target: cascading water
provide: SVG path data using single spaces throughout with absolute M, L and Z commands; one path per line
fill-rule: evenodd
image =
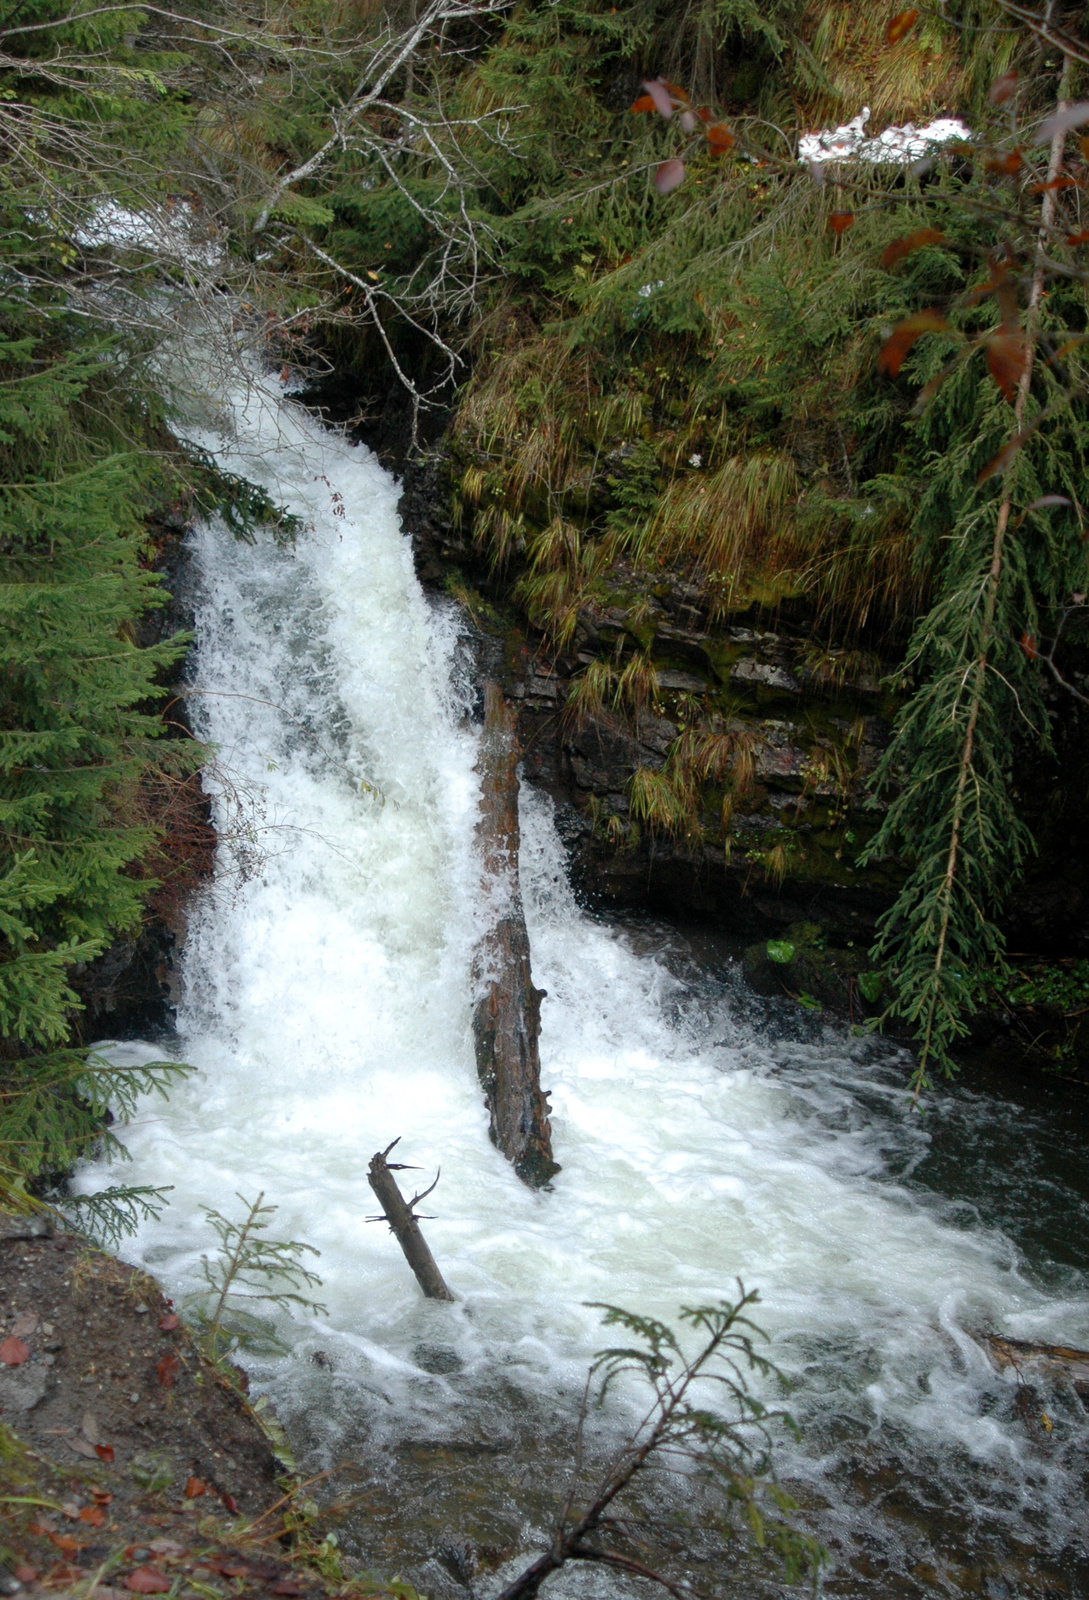
M 124 1135 L 133 1159 L 125 1180 L 174 1185 L 168 1208 L 126 1247 L 181 1299 L 198 1286 L 199 1258 L 213 1243 L 201 1206 L 238 1213 L 237 1191 L 278 1205 L 274 1232 L 316 1245 L 327 1312 L 291 1324 L 292 1356 L 259 1369 L 308 1466 L 356 1459 L 365 1512 L 355 1538 L 376 1564 L 420 1565 L 441 1534 L 515 1539 L 545 1515 L 541 1463 L 560 1450 L 588 1357 L 603 1340 L 593 1302 L 615 1302 L 674 1321 L 679 1307 L 729 1296 L 738 1276 L 760 1289 L 774 1357 L 793 1377 L 806 1440 L 781 1465 L 839 1559 L 838 1593 L 1020 1592 L 1014 1566 L 1035 1561 L 1062 1593 L 1075 1593 L 1085 1505 L 1077 1483 L 1085 1414 L 1052 1403 L 1052 1432 L 1030 1426 L 973 1333 L 1089 1344 L 1086 1273 L 1054 1256 L 1030 1271 L 1014 1243 L 974 1207 L 929 1188 L 920 1176 L 951 1119 L 966 1150 L 1013 1114 L 982 1100 L 937 1096 L 928 1121 L 907 1113 L 903 1071 L 887 1051 L 814 1022 L 785 1022 L 718 968 L 585 917 L 572 898 L 548 800 L 523 795 L 523 876 L 536 982 L 544 988 L 542 1059 L 561 1171 L 550 1194 L 528 1191 L 488 1141 L 470 1034 L 470 958 L 484 912 L 473 844 L 478 780 L 455 608 L 427 603 L 416 582 L 391 479 L 366 452 L 327 432 L 263 381 L 238 394 L 206 441 L 224 465 L 262 483 L 306 523 L 294 549 L 240 545 L 215 524 L 194 535 L 198 645 L 193 720 L 218 752 L 207 779 L 221 838 L 218 880 L 191 912 L 174 1054 L 197 1069 L 165 1104 L 150 1101 Z M 427 1234 L 458 1303 L 424 1303 L 387 1229 L 363 1221 L 376 1208 L 365 1178 L 368 1157 L 399 1134 L 405 1159 L 442 1174 Z M 162 1055 L 161 1045 L 115 1045 L 119 1061 Z M 89 1167 L 81 1181 L 98 1188 L 108 1175 Z

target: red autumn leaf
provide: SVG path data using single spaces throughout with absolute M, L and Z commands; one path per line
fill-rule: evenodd
M 30 1355 L 29 1348 L 22 1339 L 10 1336 L 0 1343 L 0 1361 L 9 1366 L 17 1366 L 27 1361 Z
M 180 1319 L 177 1314 L 170 1312 L 162 1316 L 158 1322 L 158 1327 L 161 1332 L 171 1332 L 176 1330 L 180 1325 Z
M 1018 385 L 1027 368 L 1030 350 L 1030 343 L 1024 331 L 1018 327 L 1006 327 L 990 337 L 987 343 L 987 360 L 990 374 L 1008 401 L 1014 400 Z
M 705 108 L 697 108 L 697 115 L 704 124 L 711 124 L 714 120 L 712 112 Z
M 669 194 L 685 180 L 685 170 L 684 163 L 678 159 L 674 158 L 662 163 L 657 167 L 654 178 L 655 187 L 659 195 L 663 196 Z
M 83 1508 L 79 1513 L 79 1520 L 93 1527 L 100 1527 L 104 1525 L 106 1518 L 104 1510 L 98 1505 Z
M 1089 102 L 1080 102 L 1058 111 L 1044 121 L 1037 130 L 1034 142 L 1038 144 L 1048 143 L 1057 136 L 1063 135 L 1072 128 L 1089 121 Z
M 706 136 L 711 153 L 716 156 L 722 155 L 729 151 L 735 144 L 735 138 L 726 125 L 720 122 L 714 122 L 707 127 Z
M 1043 183 L 1033 185 L 1031 190 L 1033 194 L 1046 193 L 1052 193 L 1073 187 L 1078 187 L 1077 181 L 1069 175 L 1064 173 L 1057 176 L 1053 179 Z
M 94 1445 L 94 1451 L 100 1460 L 107 1464 L 113 1463 L 115 1455 L 114 1447 L 107 1443 L 98 1443 Z
M 290 1578 L 283 1578 L 272 1586 L 270 1592 L 275 1595 L 295 1597 L 302 1595 L 304 1591 L 296 1581 Z
M 230 1577 L 246 1577 L 250 1575 L 250 1570 L 249 1566 L 236 1560 L 220 1560 L 215 1565 L 215 1569 L 220 1575 Z
M 668 122 L 672 117 L 674 108 L 672 100 L 666 86 L 660 80 L 645 80 L 642 84 L 643 89 L 652 101 L 654 107 Z
M 111 1492 L 95 1488 L 91 1490 L 92 1496 L 96 1503 L 103 1506 L 109 1505 L 113 1497 Z
M 21 1564 L 14 1566 L 13 1575 L 17 1581 L 23 1584 L 31 1584 L 37 1581 L 38 1575 L 38 1569 L 26 1564 Z
M 231 1514 L 236 1515 L 239 1513 L 239 1506 L 233 1496 L 228 1492 L 220 1490 L 219 1495 L 221 1502 Z
M 1067 236 L 1066 243 L 1071 246 L 1077 246 L 1089 242 L 1089 230 L 1083 230 Z
M 681 87 L 666 80 L 660 80 L 673 98 L 687 105 L 690 104 L 690 98 L 686 91 Z
M 985 162 L 985 171 L 1012 176 L 1016 175 L 1023 163 L 1021 153 L 1018 148 L 1000 155 L 989 156 Z
M 908 255 L 921 248 L 942 242 L 943 236 L 940 231 L 932 227 L 925 227 L 892 241 L 885 248 L 881 256 L 881 264 L 888 271 Z
M 203 1496 L 207 1490 L 207 1486 L 203 1479 L 196 1476 L 190 1476 L 186 1482 L 184 1492 L 186 1498 L 193 1499 Z
M 1020 645 L 1029 660 L 1035 660 L 1037 656 L 1036 644 L 1034 636 L 1027 631 L 1021 635 Z
M 994 105 L 1000 105 L 1009 100 L 1016 90 L 1018 82 L 1018 73 L 1014 70 L 1010 70 L 997 78 L 992 84 L 988 93 L 988 101 Z
M 917 339 L 925 333 L 948 331 L 949 325 L 945 318 L 932 309 L 915 314 L 897 325 L 879 353 L 877 362 L 878 370 L 893 377 L 897 376 L 907 356 Z
M 162 1357 L 157 1363 L 156 1370 L 160 1384 L 165 1388 L 169 1388 L 175 1383 L 179 1361 L 178 1355 L 173 1352 Z
M 643 94 L 637 97 L 630 108 L 630 111 L 635 114 L 641 114 L 655 111 L 655 103 L 652 97 L 648 94 Z
M 52 1543 L 65 1555 L 75 1555 L 82 1547 L 79 1541 L 70 1535 L 49 1532 L 47 1536 Z
M 830 213 L 827 224 L 838 237 L 855 225 L 855 215 L 851 212 L 838 211 Z
M 144 1594 L 167 1593 L 171 1587 L 171 1581 L 162 1573 L 150 1566 L 143 1566 L 135 1570 L 124 1579 L 124 1586 L 132 1592 Z
M 891 46 L 899 43 L 914 26 L 919 16 L 919 10 L 914 7 L 897 14 L 889 23 L 886 32 L 887 43 Z

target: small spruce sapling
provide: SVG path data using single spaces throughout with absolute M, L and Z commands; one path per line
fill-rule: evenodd
M 613 1306 L 600 1305 L 606 1326 L 618 1326 L 638 1343 L 601 1350 L 589 1370 L 578 1423 L 570 1484 L 546 1550 L 504 1589 L 498 1600 L 533 1600 L 548 1577 L 569 1562 L 589 1562 L 658 1583 L 679 1600 L 693 1600 L 702 1592 L 684 1578 L 657 1567 L 667 1549 L 676 1552 L 676 1525 L 666 1525 L 659 1494 L 643 1504 L 636 1497 L 641 1484 L 665 1472 L 710 1483 L 725 1496 L 726 1513 L 716 1520 L 727 1541 L 733 1538 L 733 1511 L 758 1549 L 770 1549 L 782 1563 L 788 1583 L 810 1574 L 815 1580 L 825 1552 L 815 1540 L 794 1528 L 789 1518 L 797 1507 L 772 1479 L 773 1432 L 780 1423 L 797 1436 L 797 1427 L 787 1412 L 768 1408 L 748 1387 L 747 1373 L 782 1379 L 782 1374 L 756 1350 L 753 1339 L 767 1337 L 745 1314 L 759 1297 L 739 1284 L 737 1302 L 681 1309 L 681 1317 L 702 1339 L 695 1355 L 686 1355 L 670 1326 Z M 614 1383 L 632 1374 L 651 1394 L 641 1419 L 619 1446 L 596 1482 L 585 1482 L 585 1427 L 590 1408 L 603 1406 Z M 716 1569 L 725 1575 L 735 1562 L 723 1559 Z
M 235 1223 L 210 1207 L 202 1208 L 220 1243 L 217 1257 L 202 1256 L 202 1275 L 207 1287 L 191 1300 L 204 1352 L 212 1361 L 224 1362 L 239 1350 L 268 1355 L 286 1352 L 269 1315 L 257 1315 L 250 1307 L 256 1305 L 285 1312 L 294 1307 L 325 1314 L 327 1307 L 304 1296 L 302 1289 L 320 1287 L 323 1280 L 303 1265 L 301 1256 L 321 1254 L 313 1247 L 300 1241 L 271 1239 L 264 1236 L 277 1207 L 263 1204 L 263 1191 L 252 1203 L 237 1195 L 247 1211 L 243 1221 Z

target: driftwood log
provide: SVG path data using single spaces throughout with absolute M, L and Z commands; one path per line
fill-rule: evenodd
M 1089 1351 L 1064 1346 L 1041 1344 L 990 1335 L 985 1335 L 986 1340 L 997 1366 L 1016 1371 L 1019 1377 L 1035 1375 L 1049 1381 L 1070 1383 L 1081 1400 L 1089 1405 Z
M 524 1182 L 536 1188 L 545 1185 L 560 1168 L 553 1157 L 547 1096 L 540 1088 L 540 1003 L 545 991 L 534 988 L 518 872 L 519 829 L 517 764 L 520 756 L 513 712 L 495 683 L 485 687 L 485 721 L 478 766 L 481 777 L 481 813 L 477 831 L 488 897 L 494 907 L 494 922 L 476 950 L 473 975 L 476 998 L 473 1026 L 478 1072 L 490 1114 L 490 1136 Z
M 368 1181 L 398 1242 L 425 1296 L 432 1299 L 451 1301 L 455 1298 L 446 1284 L 421 1231 L 413 1208 L 434 1189 L 438 1176 L 428 1190 L 406 1202 L 393 1175 L 395 1171 L 406 1170 L 403 1164 L 387 1162 L 389 1154 L 399 1140 L 395 1140 L 384 1151 L 374 1153 L 368 1168 Z

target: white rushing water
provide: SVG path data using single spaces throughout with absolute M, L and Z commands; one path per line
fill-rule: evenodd
M 174 1053 L 196 1069 L 167 1102 L 149 1100 L 124 1134 L 132 1166 L 83 1173 L 87 1188 L 118 1180 L 173 1185 L 169 1206 L 124 1249 L 182 1299 L 197 1287 L 200 1257 L 213 1243 L 202 1205 L 238 1215 L 237 1192 L 278 1206 L 273 1233 L 316 1245 L 327 1313 L 295 1319 L 295 1354 L 263 1373 L 285 1415 L 308 1413 L 312 1449 L 332 1455 L 348 1431 L 352 1387 L 390 1428 L 441 1436 L 483 1426 L 472 1399 L 500 1377 L 533 1396 L 571 1394 L 602 1334 L 589 1300 L 619 1303 L 674 1320 L 679 1307 L 729 1296 L 738 1277 L 759 1288 L 776 1358 L 801 1378 L 797 1410 L 836 1419 L 856 1441 L 891 1440 L 912 1458 L 979 1464 L 1002 1491 L 1004 1516 L 1052 1517 L 1063 1539 L 1069 1465 L 1060 1451 L 1041 1459 L 995 1397 L 1004 1392 L 973 1332 L 1089 1344 L 1089 1295 L 1073 1274 L 1044 1290 L 1028 1278 L 1011 1243 L 980 1218 L 926 1195 L 909 1176 L 929 1137 L 875 1046 L 811 1024 L 803 1038 L 775 1040 L 736 987 L 675 977 L 664 960 L 578 911 L 547 800 L 524 795 L 523 878 L 536 982 L 543 987 L 543 1083 L 552 1090 L 554 1149 L 563 1169 L 549 1194 L 528 1191 L 489 1142 L 470 1035 L 469 962 L 482 911 L 472 838 L 478 796 L 455 609 L 425 601 L 397 515 L 397 486 L 366 452 L 323 430 L 266 382 L 239 396 L 206 439 L 224 465 L 259 481 L 307 523 L 294 551 L 240 544 L 216 524 L 198 531 L 196 728 L 219 752 L 208 782 L 221 835 L 219 878 L 191 914 Z M 442 1165 L 427 1235 L 458 1299 L 453 1307 L 424 1303 L 387 1229 L 364 1222 L 376 1207 L 365 1177 L 368 1157 L 396 1137 L 425 1182 Z M 162 1046 L 127 1044 L 113 1048 L 118 1061 L 162 1056 Z M 836 1452 L 811 1447 L 803 1470 L 818 1480 Z M 436 1376 L 435 1346 L 453 1356 Z

